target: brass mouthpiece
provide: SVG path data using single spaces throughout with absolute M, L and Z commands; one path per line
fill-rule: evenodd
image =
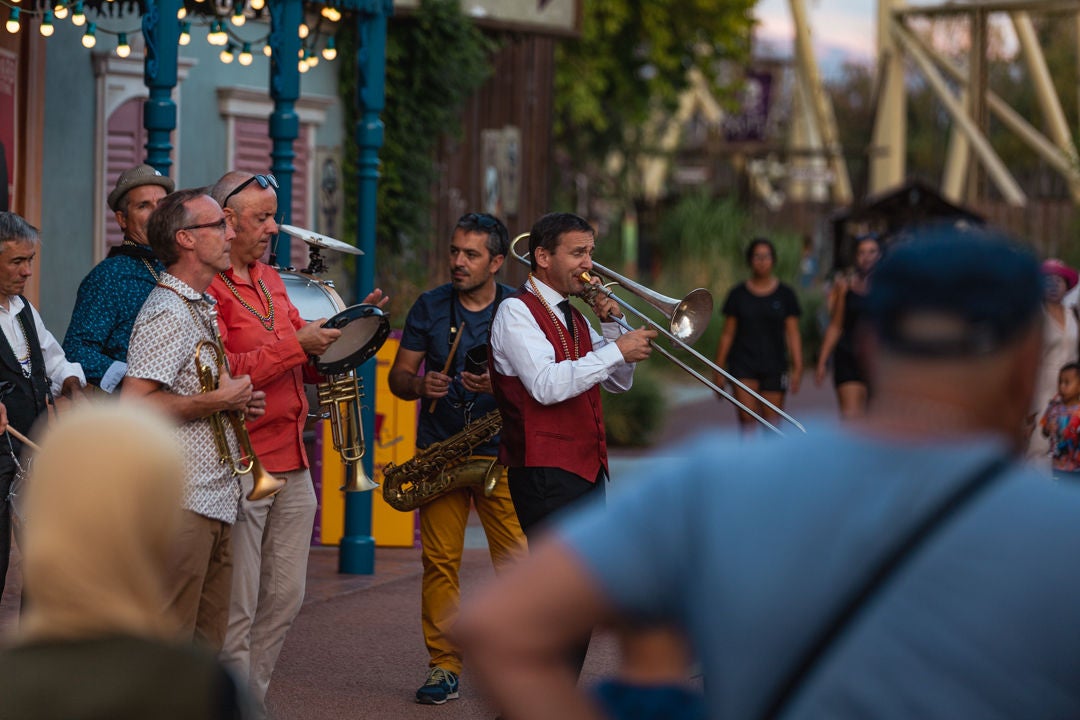
M 587 284 L 591 283 L 591 275 L 587 271 L 580 273 L 579 277 L 583 282 Z

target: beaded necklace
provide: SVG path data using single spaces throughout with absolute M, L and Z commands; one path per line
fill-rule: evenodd
M 25 354 L 17 358 L 23 376 L 28 379 L 31 378 L 32 372 L 31 350 L 25 328 L 21 316 L 16 315 L 16 324 L 19 330 L 23 340 L 25 349 Z
M 236 299 L 238 300 L 243 307 L 256 317 L 265 329 L 271 333 L 274 329 L 274 323 L 275 313 L 273 300 L 271 294 L 265 285 L 262 279 L 258 279 L 257 284 L 265 299 L 268 310 L 267 314 L 263 315 L 251 305 L 241 296 L 236 287 L 224 272 L 220 272 L 219 276 L 223 281 Z
M 160 281 L 160 275 L 153 267 L 151 263 L 144 257 L 140 257 L 140 259 L 150 274 L 156 282 Z M 122 243 L 122 245 L 136 247 L 143 247 L 130 239 L 125 238 Z
M 532 273 L 530 273 L 528 279 L 533 291 L 554 322 L 555 327 L 565 355 L 572 360 L 576 360 L 580 359 L 580 350 L 579 337 L 580 333 L 574 331 L 573 336 L 574 343 L 573 345 L 574 353 L 570 353 L 568 345 L 563 328 L 563 323 L 554 312 L 537 286 Z

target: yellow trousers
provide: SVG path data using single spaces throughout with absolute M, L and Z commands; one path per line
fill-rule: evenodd
M 429 667 L 438 666 L 455 673 L 460 673 L 462 668 L 460 653 L 447 636 L 458 612 L 460 592 L 459 571 L 470 507 L 474 502 L 486 536 L 493 565 L 497 573 L 526 552 L 525 540 L 510 495 L 504 469 L 490 497 L 485 497 L 481 486 L 472 486 L 447 493 L 419 508 L 420 519 L 423 569 L 422 600 L 422 628 L 430 658 Z

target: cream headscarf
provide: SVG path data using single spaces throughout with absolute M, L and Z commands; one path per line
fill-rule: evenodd
M 110 403 L 71 410 L 47 431 L 33 461 L 26 492 L 26 520 L 22 542 L 24 583 L 28 606 L 21 623 L 20 640 L 71 639 L 121 634 L 166 638 L 175 635 L 174 621 L 164 613 L 164 568 L 179 516 L 184 466 L 170 426 L 152 408 L 143 405 Z

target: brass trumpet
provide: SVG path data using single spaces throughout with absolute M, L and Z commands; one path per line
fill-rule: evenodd
M 622 308 L 638 317 L 667 338 L 675 346 L 685 350 L 715 372 L 721 374 L 804 433 L 805 429 L 802 424 L 695 350 L 692 345 L 704 332 L 712 315 L 713 301 L 710 293 L 702 288 L 696 289 L 681 300 L 665 296 L 612 271 L 593 261 L 593 268 L 596 275 L 608 281 L 598 285 L 592 283 L 590 272 L 582 273 L 580 278 L 585 284 L 581 297 L 591 304 L 600 293 L 616 301 Z M 699 372 L 674 356 L 669 350 L 653 342 L 654 349 L 696 379 L 750 415 L 767 428 L 783 437 L 784 433 Z M 669 322 L 665 327 L 617 296 L 607 285 L 620 285 L 662 313 Z M 529 233 L 523 233 L 514 238 L 509 251 L 516 259 L 531 268 L 531 262 L 527 257 L 516 252 L 516 244 L 523 238 L 529 237 Z M 623 318 L 611 317 L 627 331 L 634 329 Z
M 364 395 L 355 372 L 351 370 L 346 373 L 327 376 L 327 382 L 317 385 L 319 404 L 328 408 L 333 446 L 347 466 L 354 468 L 353 472 L 347 475 L 346 484 L 339 489 L 348 492 L 359 492 L 370 491 L 380 486 L 365 473 L 361 461 L 366 451 L 366 447 L 360 415 L 360 401 Z
M 234 476 L 252 473 L 253 487 L 247 496 L 248 501 L 255 501 L 274 495 L 284 487 L 285 481 L 271 475 L 263 467 L 254 453 L 242 411 L 219 411 L 209 417 L 220 461 L 224 465 L 230 467 Z M 202 393 L 217 390 L 219 383 L 213 367 L 205 364 L 201 358 L 204 346 L 213 353 L 216 365 L 228 372 L 228 364 L 216 322 L 216 311 L 211 309 L 211 322 L 214 340 L 200 340 L 195 349 L 195 365 Z M 239 457 L 233 453 L 228 434 L 231 429 L 240 451 Z

